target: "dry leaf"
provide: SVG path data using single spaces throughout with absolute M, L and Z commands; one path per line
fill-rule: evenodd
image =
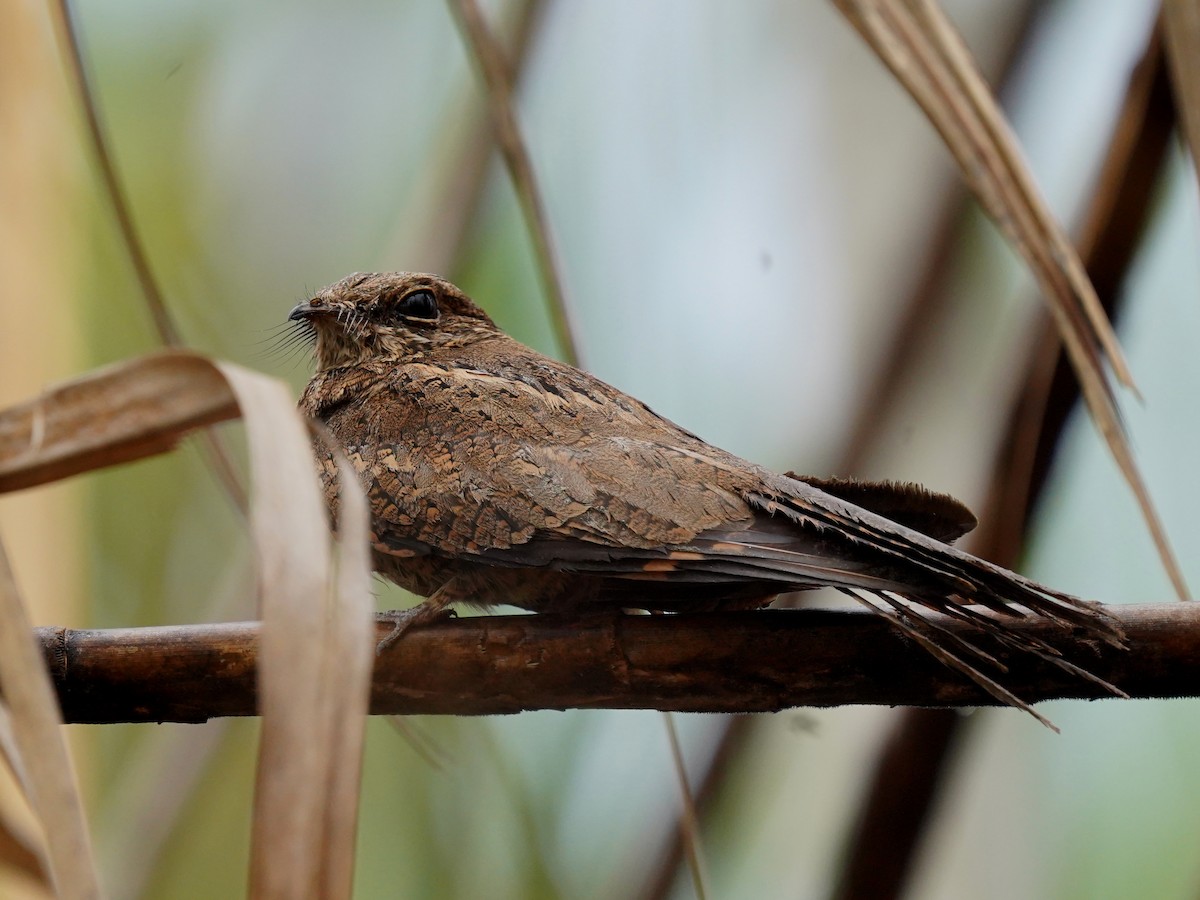
M 336 583 L 323 662 L 325 693 L 322 711 L 327 738 L 333 743 L 328 750 L 328 785 L 322 843 L 325 853 L 321 876 L 321 897 L 348 897 L 352 880 L 364 736 L 363 724 L 368 714 L 375 642 L 369 542 L 369 508 L 348 461 L 338 453 L 342 490 L 336 562 Z
M 235 417 L 238 413 L 236 401 L 211 363 L 200 355 L 183 351 L 166 351 L 103 368 L 80 379 L 52 388 L 40 397 L 0 413 L 0 493 L 29 487 L 110 465 L 131 461 L 171 449 L 185 434 L 195 428 Z
M 12 810 L 4 808 L 7 804 L 0 804 L 0 866 L 25 873 L 30 878 L 40 883 L 48 890 L 50 886 L 46 875 L 48 868 L 40 836 L 32 832 L 24 822 L 11 816 Z M 8 765 L 10 772 L 26 799 L 30 794 L 29 779 L 18 750 L 10 716 L 7 706 L 0 700 L 0 758 Z
M 227 363 L 221 367 L 245 417 L 254 488 L 251 500 L 251 526 L 258 555 L 262 627 L 258 674 L 259 707 L 263 722 L 255 800 L 250 881 L 252 897 L 349 897 L 352 872 L 359 772 L 373 650 L 366 502 L 354 478 L 343 478 L 344 530 L 340 583 L 335 583 L 324 501 L 317 480 L 306 426 L 282 383 Z
M 359 777 L 373 653 L 373 625 L 365 498 L 354 478 L 344 478 L 342 535 L 335 581 L 326 510 L 317 480 L 307 428 L 283 383 L 231 364 L 215 363 L 198 354 L 170 350 L 113 366 L 52 390 L 33 401 L 0 413 L 0 491 L 17 489 L 165 451 L 192 429 L 243 414 L 256 490 L 252 499 L 252 530 L 258 558 L 263 625 L 259 659 L 259 708 L 263 718 L 251 855 L 251 892 L 255 897 L 350 896 Z M 33 643 L 27 621 L 3 629 L 5 638 Z M 91 866 L 87 854 L 75 853 L 78 864 Z M 39 658 L 30 668 L 46 677 Z M 69 763 L 55 762 L 53 768 L 69 772 Z
M 67 898 L 99 898 L 100 892 L 75 771 L 65 742 L 57 698 L 9 565 L 7 555 L 0 543 L 0 687 L 11 714 L 12 733 L 20 759 L 19 771 L 23 771 L 29 802 L 43 827 L 50 878 L 59 897 Z
M 1115 336 L 1077 254 L 1043 200 L 1021 155 L 1019 145 L 963 41 L 934 0 L 833 0 L 920 105 L 959 164 L 965 181 L 1008 239 L 1025 258 L 1048 301 L 1092 417 L 1136 497 L 1165 568 L 1181 599 L 1189 599 L 1188 589 L 1126 439 L 1112 388 L 1104 368 L 1106 361 L 1121 382 L 1133 389 L 1133 382 Z

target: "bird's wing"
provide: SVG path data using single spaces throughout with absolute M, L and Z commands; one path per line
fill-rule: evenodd
M 722 472 L 702 457 L 668 447 L 674 436 L 668 426 L 634 400 L 575 371 L 512 374 L 430 364 L 410 364 L 398 368 L 338 404 L 317 411 L 344 446 L 371 495 L 380 538 L 408 546 L 416 541 L 444 554 L 511 551 L 518 566 L 521 547 L 537 537 L 643 549 L 681 544 L 707 529 L 754 517 L 730 473 Z M 648 438 L 625 438 L 649 430 Z
M 486 370 L 457 365 L 410 364 L 395 368 L 342 406 L 323 411 L 328 425 L 345 444 L 372 497 L 379 549 L 474 556 L 498 565 L 537 566 L 638 579 L 778 583 L 780 590 L 819 585 L 899 593 L 927 605 L 942 605 L 947 597 L 999 610 L 1018 604 L 1039 614 L 1082 625 L 1095 618 L 1092 606 L 1038 585 L 810 484 L 771 472 L 707 444 L 608 385 L 568 367 L 536 357 L 510 369 Z M 895 512 L 904 507 L 899 489 L 816 482 L 832 490 Z M 946 520 L 970 516 L 954 502 L 922 494 L 919 510 L 935 509 L 941 531 Z
M 896 513 L 895 496 L 853 490 L 840 483 L 818 486 L 770 472 L 708 445 L 619 392 L 574 370 L 501 372 L 425 364 L 404 366 L 322 415 L 348 452 L 372 498 L 376 550 L 402 557 L 423 554 L 465 558 L 500 566 L 533 566 L 645 583 L 648 598 L 665 581 L 678 596 L 680 587 L 764 585 L 764 594 L 820 585 L 832 585 L 871 605 L 948 664 L 959 668 L 1003 701 L 1025 706 L 963 658 L 992 659 L 939 626 L 924 611 L 933 610 L 978 624 L 1001 641 L 1087 675 L 1059 658 L 1056 650 L 1034 639 L 1016 638 L 977 607 L 1010 616 L 1031 613 L 1074 626 L 1111 643 L 1120 643 L 1120 630 L 1092 604 L 1037 584 L 834 495 L 839 493 Z M 934 531 L 946 532 L 945 519 L 965 518 L 934 503 Z

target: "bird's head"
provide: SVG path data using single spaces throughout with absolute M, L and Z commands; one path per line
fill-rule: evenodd
M 497 330 L 488 315 L 453 284 L 435 275 L 412 273 L 355 274 L 326 288 L 293 308 L 287 318 L 314 341 L 318 371 L 385 358 L 405 359 L 438 346 L 468 343 L 495 334 Z

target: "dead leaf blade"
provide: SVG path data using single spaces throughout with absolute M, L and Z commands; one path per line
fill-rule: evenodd
M 169 450 L 189 431 L 237 416 L 237 403 L 222 378 L 204 356 L 186 351 L 165 351 L 111 366 L 51 389 L 35 399 L 0 412 L 0 493 L 30 487 L 106 466 L 132 461 Z
M 347 459 L 337 451 L 341 482 L 339 538 L 335 546 L 337 572 L 323 660 L 325 695 L 321 713 L 327 720 L 326 732 L 332 742 L 328 755 L 327 786 L 322 843 L 325 852 L 321 875 L 322 897 L 348 897 L 351 893 L 365 731 L 363 725 L 368 717 L 375 639 L 369 541 L 369 506 Z
M 76 774 L 63 733 L 59 704 L 2 544 L 0 544 L 0 686 L 11 715 L 12 733 L 20 758 L 19 770 L 24 772 L 30 804 L 42 824 L 51 879 L 58 895 L 65 898 L 97 898 L 101 895 Z
M 362 742 L 369 687 L 373 637 L 365 497 L 353 478 L 343 494 L 344 526 L 336 597 L 326 508 L 317 483 L 310 440 L 289 390 L 281 382 L 233 365 L 214 362 L 198 354 L 173 349 L 116 365 L 54 388 L 33 400 L 0 413 L 0 490 L 14 490 L 166 451 L 192 430 L 243 414 L 256 486 L 251 525 L 258 555 L 263 617 L 259 700 L 264 722 L 255 805 L 251 876 L 252 894 L 265 897 L 348 896 L 351 882 Z M 13 635 L 30 631 L 27 625 L 5 630 Z
M 958 163 L 965 181 L 993 220 L 1027 262 L 1048 301 L 1056 325 L 1081 386 L 1081 391 L 1092 418 L 1136 498 L 1164 567 L 1180 599 L 1191 599 L 1182 571 L 1130 450 L 1105 362 L 1120 382 L 1137 392 L 1132 377 L 1111 326 L 1076 251 L 1046 205 L 1022 157 L 1019 145 L 963 41 L 934 0 L 833 0 L 836 5 L 920 105 Z
M 48 867 L 42 842 L 39 836 L 32 832 L 25 822 L 13 817 L 5 804 L 0 804 L 0 866 L 22 872 L 40 883 L 49 891 Z M 30 791 L 28 776 L 24 768 L 13 731 L 11 717 L 5 704 L 0 701 L 0 760 L 5 763 L 24 797 L 28 798 Z
M 317 482 L 307 428 L 281 382 L 224 362 L 218 366 L 236 395 L 245 420 L 254 489 L 251 501 L 251 527 L 258 555 L 262 626 L 258 673 L 259 709 L 263 720 L 252 831 L 250 894 L 256 897 L 349 897 L 361 745 L 370 670 L 369 589 L 347 605 L 358 612 L 351 616 L 334 597 L 333 563 L 325 505 Z M 351 585 L 366 583 L 365 501 L 343 492 L 354 522 L 346 541 L 361 539 L 361 548 L 349 552 L 346 578 Z M 364 571 L 350 571 L 357 562 Z

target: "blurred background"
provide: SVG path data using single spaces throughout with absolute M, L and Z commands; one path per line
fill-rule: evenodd
M 779 470 L 918 481 L 982 508 L 1014 399 L 1028 369 L 1041 302 L 1023 265 L 969 200 L 935 131 L 832 4 L 786 2 L 532 3 L 485 3 L 488 18 L 516 60 L 520 117 L 556 237 L 584 366 L 714 443 Z M 187 345 L 303 385 L 310 372 L 306 351 L 280 348 L 280 326 L 292 304 L 352 271 L 435 270 L 454 278 L 511 333 L 547 353 L 560 354 L 518 204 L 491 142 L 481 84 L 446 5 L 430 0 L 242 4 L 81 1 L 72 5 L 97 105 L 139 234 Z M 368 730 L 356 897 L 693 897 L 688 872 L 663 862 L 682 802 L 661 715 L 655 712 L 565 711 L 482 719 L 373 720 Z M 965 713 L 908 878 L 908 897 L 1195 897 L 1200 890 L 1200 707 L 1195 700 L 1043 704 L 1061 736 L 1012 709 Z M 0 400 L 11 404 L 62 378 L 160 346 L 101 185 L 47 10 L 21 2 L 0 7 Z M 252 618 L 254 593 L 246 529 L 193 443 L 166 457 L 0 499 L 0 529 L 38 624 L 110 627 Z M 209 898 L 244 892 L 257 723 L 237 719 L 196 726 L 72 726 L 104 879 L 113 897 Z M 727 760 L 701 823 L 711 897 L 830 897 L 882 745 L 902 711 L 846 707 L 756 717 Z M 1080 224 L 1134 68 L 1145 52 L 1158 9 L 1153 1 L 948 2 L 944 5 L 1000 96 L 1053 210 L 1073 230 Z M 1135 452 L 1193 588 L 1200 583 L 1200 481 L 1195 472 L 1200 374 L 1200 208 L 1191 164 L 1173 137 L 1153 189 L 1146 231 L 1123 281 L 1119 332 L 1145 400 L 1122 398 Z M 1174 597 L 1132 498 L 1087 418 L 1076 409 L 1068 422 L 1018 568 L 1057 587 L 1106 603 L 1166 601 Z M 723 716 L 676 716 L 690 777 L 703 781 L 727 723 Z M 886 370 L 898 340 L 911 351 L 899 373 Z M 380 583 L 381 609 L 412 602 Z

